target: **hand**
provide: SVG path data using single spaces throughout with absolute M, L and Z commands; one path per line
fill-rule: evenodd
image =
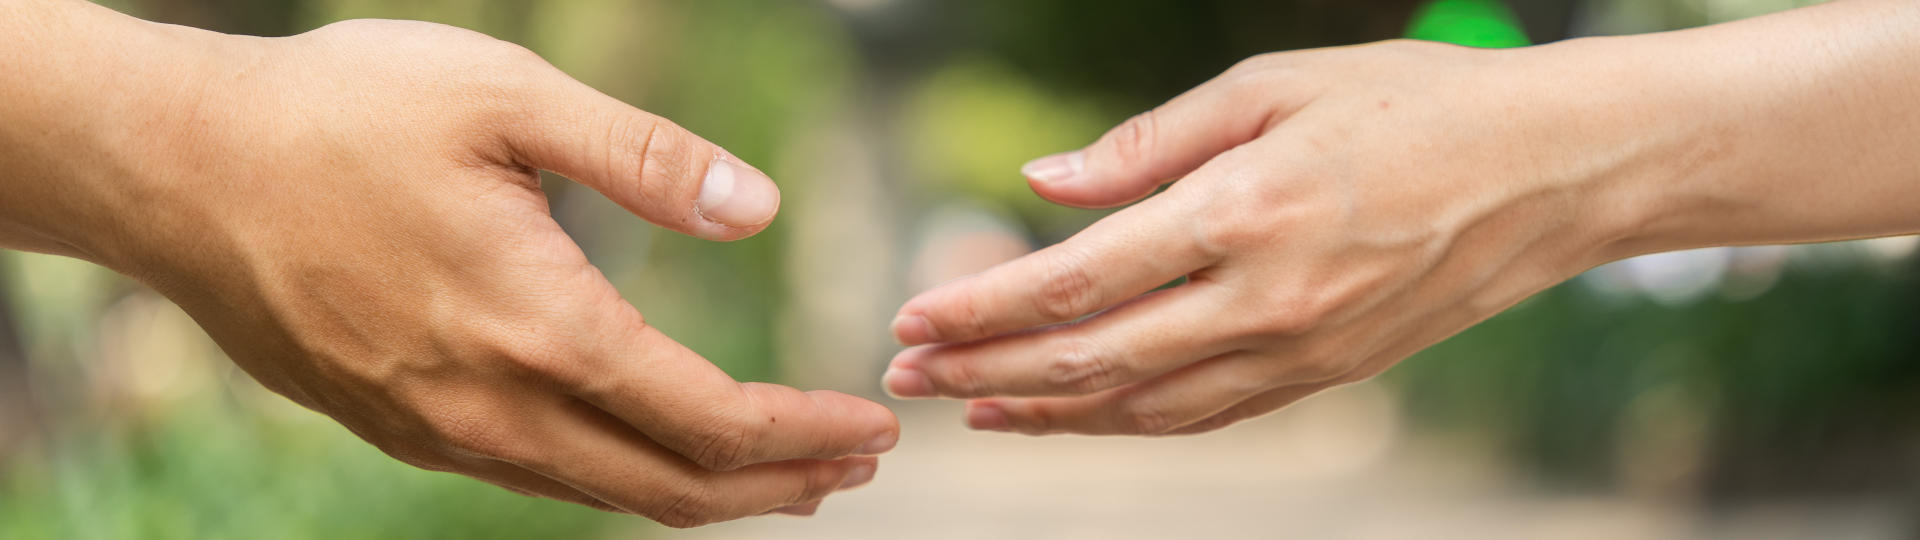
M 1620 109 L 1584 108 L 1540 96 L 1568 96 L 1529 51 L 1488 51 L 1417 42 L 1391 42 L 1367 46 L 1266 55 L 1245 61 L 1218 78 L 1120 126 L 1083 151 L 1041 159 L 1025 168 L 1035 192 L 1055 202 L 1082 207 L 1114 206 L 1141 199 L 1171 179 L 1181 179 L 1159 194 L 1118 212 L 1061 244 L 921 294 L 901 308 L 892 332 L 910 348 L 895 357 L 883 383 L 896 396 L 970 398 L 966 419 L 973 428 L 1029 433 L 1178 434 L 1205 432 L 1278 409 L 1322 389 L 1363 379 L 1582 270 L 1620 255 L 1613 242 L 1640 219 L 1621 185 L 1646 183 L 1652 176 L 1617 168 L 1630 157 L 1671 148 L 1653 145 L 1668 135 L 1636 125 Z M 1614 148 L 1608 153 L 1578 153 L 1580 148 Z M 1154 291 L 1183 276 L 1185 284 Z
M 184 307 L 240 366 L 272 390 L 333 418 L 390 455 L 424 469 L 456 472 L 522 492 L 689 526 L 774 511 L 808 514 L 830 492 L 866 482 L 899 435 L 895 417 L 875 403 L 840 394 L 738 382 L 644 322 L 551 219 L 535 171 L 553 170 L 591 186 L 646 220 L 698 237 L 729 241 L 759 232 L 775 215 L 779 195 L 772 181 L 707 141 L 574 81 L 524 49 L 469 32 L 420 22 L 354 21 L 283 39 L 240 38 L 158 26 L 139 31 L 151 49 L 191 52 L 151 62 L 177 75 L 143 93 L 131 123 L 99 118 L 89 129 L 73 130 L 64 158 L 36 162 L 36 171 L 60 171 L 62 200 L 80 201 L 39 245 L 62 246 L 146 282 Z

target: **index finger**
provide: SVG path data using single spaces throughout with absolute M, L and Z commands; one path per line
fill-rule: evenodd
M 936 287 L 906 302 L 891 325 L 896 339 L 907 346 L 939 342 L 966 342 L 1037 326 L 1065 322 L 1095 313 L 1217 262 L 1218 257 L 1204 249 L 1183 206 L 1171 197 L 1157 197 L 1109 216 L 1068 240 L 978 274 Z
M 621 419 L 649 438 L 709 470 L 726 471 L 754 464 L 800 459 L 835 459 L 847 456 L 879 454 L 891 449 L 899 438 L 898 420 L 882 405 L 860 398 L 832 391 L 803 392 L 790 387 L 759 383 L 739 383 L 697 354 L 641 321 L 634 311 L 627 324 L 615 339 L 605 340 L 586 369 L 577 369 L 566 383 L 571 394 Z

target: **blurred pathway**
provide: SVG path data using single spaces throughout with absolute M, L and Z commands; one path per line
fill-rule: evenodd
M 669 538 L 720 539 L 771 538 L 799 539 L 900 538 L 956 539 L 1007 538 L 1117 539 L 1138 538 L 1451 538 L 1474 539 L 1792 538 L 1853 539 L 1908 538 L 1911 524 L 1897 506 L 1863 501 L 1788 504 L 1731 511 L 1710 520 L 1689 513 L 1686 507 L 1612 497 L 1539 494 L 1516 489 L 1496 468 L 1471 458 L 1481 453 L 1417 447 L 1402 440 L 1389 395 L 1376 386 L 1361 385 L 1318 396 L 1279 415 L 1206 436 L 1151 440 L 1071 437 L 1031 438 L 1013 435 L 968 432 L 960 426 L 956 404 L 910 403 L 898 407 L 907 434 L 897 451 L 883 459 L 876 482 L 860 490 L 833 496 L 813 519 L 767 517 L 656 535 Z

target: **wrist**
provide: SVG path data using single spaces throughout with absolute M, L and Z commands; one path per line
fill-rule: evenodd
M 1726 135 L 1735 127 L 1711 94 L 1683 86 L 1687 61 L 1673 59 L 1677 46 L 1668 34 L 1578 39 L 1516 51 L 1512 95 L 1527 113 L 1526 139 L 1513 142 L 1516 148 L 1540 148 L 1534 160 L 1544 166 L 1540 176 L 1564 186 L 1572 201 L 1573 230 L 1583 231 L 1568 276 L 1598 265 L 1639 255 L 1711 245 L 1694 233 L 1699 221 L 1730 202 L 1720 193 L 1703 190 L 1725 175 L 1735 142 Z
M 1552 92 L 1536 92 L 1574 121 L 1560 129 L 1579 134 L 1571 162 L 1589 165 L 1595 194 L 1582 207 L 1607 234 L 1590 263 L 1597 264 L 1641 254 L 1714 246 L 1816 242 L 1920 232 L 1920 192 L 1910 157 L 1920 146 L 1920 112 L 1912 88 L 1920 88 L 1920 74 L 1911 60 L 1920 54 L 1911 37 L 1920 13 L 1909 1 L 1868 1 L 1834 3 L 1736 22 L 1667 33 L 1575 40 L 1532 49 L 1528 55 L 1549 71 L 1534 77 L 1554 81 Z
M 212 106 L 206 98 L 220 66 L 237 52 L 230 36 L 136 19 L 86 2 L 27 2 L 22 8 L 32 16 L 22 18 L 12 39 L 0 39 L 19 54 L 0 60 L 14 77 L 0 88 L 0 152 L 0 163 L 8 172 L 0 176 L 0 185 L 14 195 L 0 202 L 0 245 L 82 258 L 123 272 L 152 216 L 165 210 L 154 207 L 153 190 L 190 170 L 182 152 L 205 127 L 203 119 Z

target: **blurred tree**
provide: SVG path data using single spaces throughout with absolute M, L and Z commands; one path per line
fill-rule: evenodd
M 1527 35 L 1533 43 L 1547 43 L 1568 38 L 1573 29 L 1576 16 L 1587 2 L 1579 0 L 1529 0 L 1525 1 L 1508 2 L 1520 20 Z
M 462 25 L 523 44 L 533 21 L 547 20 L 553 39 L 578 38 L 571 56 L 535 46 L 577 74 L 608 66 L 588 83 L 670 117 L 777 171 L 790 139 L 831 139 L 813 129 L 821 117 L 837 118 L 873 145 L 878 177 L 906 178 L 896 160 L 917 144 L 888 121 L 919 86 L 940 86 L 940 118 L 975 122 L 935 122 L 952 133 L 954 151 L 929 164 L 969 182 L 1006 184 L 994 202 L 1063 219 L 1026 218 L 1044 240 L 1062 238 L 1094 215 L 1036 201 L 1013 172 L 1023 158 L 1075 144 L 1123 118 L 1202 82 L 1245 57 L 1270 51 L 1360 43 L 1403 35 L 1424 0 L 1218 0 L 1175 2 L 976 0 L 831 1 L 841 27 L 816 23 L 814 5 L 766 0 L 539 2 L 532 0 L 127 0 L 113 5 L 156 20 L 255 35 L 288 35 L 347 15 L 421 18 Z M 1557 288 L 1408 362 L 1387 377 L 1407 391 L 1409 412 L 1427 429 L 1468 431 L 1496 438 L 1545 477 L 1585 485 L 1609 483 L 1620 447 L 1635 445 L 1634 421 L 1654 424 L 1701 416 L 1701 487 L 1722 494 L 1898 489 L 1920 479 L 1920 427 L 1909 412 L 1920 406 L 1920 269 L 1844 268 L 1796 269 L 1765 297 L 1743 300 L 1711 298 L 1684 307 L 1600 297 L 1577 286 Z M 772 234 L 724 248 L 670 236 L 653 245 L 613 227 L 647 230 L 613 207 L 613 220 L 567 220 L 583 210 L 556 196 L 555 212 L 650 314 L 740 376 L 765 379 L 772 313 L 800 264 L 783 254 L 819 228 L 786 218 Z M 8 300 L 24 303 L 35 291 L 22 289 L 0 302 L 0 413 L 26 411 L 25 365 Z M 1566 38 L 1587 5 L 1624 4 L 1575 0 L 1506 0 L 1531 42 Z M 1637 4 L 1668 27 L 1710 23 L 1701 2 L 1651 0 Z M 806 218 L 804 189 L 818 191 L 817 217 L 846 212 L 836 182 L 790 185 L 791 218 Z M 826 256 L 802 282 L 852 259 Z M 828 177 L 846 159 L 831 153 L 815 176 Z M 823 332 L 823 349 L 845 350 L 841 334 Z M 0 417 L 0 454 L 16 424 Z M 842 45 L 858 54 L 852 67 L 840 65 Z M 885 239 L 841 247 L 868 253 Z M 156 490 L 155 500 L 203 492 Z M 41 400 L 59 404 L 60 389 L 47 387 Z M 249 470 L 280 470 L 282 463 L 255 463 Z M 808 304 L 791 318 L 821 317 Z M 580 22 L 597 22 L 608 28 L 589 34 Z M 870 207 L 910 199 L 889 194 Z M 1680 459 L 1654 452 L 1649 459 Z
M 1415 14 L 1406 31 L 1407 37 L 1414 39 L 1446 42 L 1466 46 L 1486 48 L 1523 47 L 1531 43 L 1514 14 L 1497 0 L 1434 0 L 1427 3 Z
M 1017 0 L 984 0 L 976 2 L 942 2 L 936 9 L 934 19 L 954 21 L 955 34 L 935 40 L 956 47 L 978 48 L 1005 59 L 1030 77 L 1082 95 L 1102 95 L 1140 108 L 1151 106 L 1215 76 L 1239 60 L 1265 52 L 1359 43 L 1400 37 L 1418 0 L 1371 0 L 1359 2 L 1323 0 L 1279 2 L 1264 0 L 1220 0 L 1205 2 L 1144 2 L 1118 3 L 1095 0 L 1032 2 Z
M 23 444 L 35 438 L 40 430 L 34 402 L 31 398 L 28 380 L 29 372 L 19 330 L 14 320 L 15 312 L 6 287 L 0 287 L 0 465 Z M 5 266 L 0 266 L 0 283 L 7 283 Z
M 133 5 L 136 14 L 153 20 L 202 28 L 221 32 L 268 36 L 281 36 L 297 33 L 296 21 L 304 0 L 134 0 Z

